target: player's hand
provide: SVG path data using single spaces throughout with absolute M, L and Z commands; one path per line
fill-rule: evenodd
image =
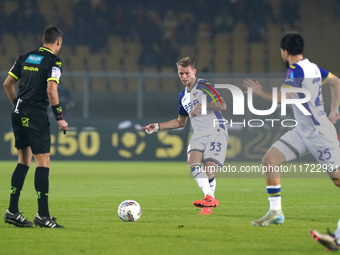
M 64 120 L 61 120 L 57 121 L 57 122 L 59 126 L 59 129 L 64 131 L 64 135 L 65 133 L 65 132 L 68 128 L 68 123 Z
M 254 94 L 257 95 L 261 96 L 261 95 L 263 91 L 262 85 L 257 81 L 255 82 L 252 80 L 248 79 L 243 81 L 243 86 L 247 88 L 252 88 Z M 244 91 L 244 93 L 247 93 L 247 91 Z
M 329 120 L 334 124 L 336 124 L 337 120 L 339 120 L 339 112 L 337 108 L 336 110 L 332 110 L 329 115 Z
M 158 131 L 160 127 L 159 128 L 159 123 L 152 123 L 148 125 L 141 128 L 143 129 L 147 132 L 145 133 L 151 134 Z
M 192 117 L 196 117 L 200 115 L 201 115 L 201 104 L 197 104 L 199 105 L 196 105 L 194 109 L 192 110 L 190 114 Z

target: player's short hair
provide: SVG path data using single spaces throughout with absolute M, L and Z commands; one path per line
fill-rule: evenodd
M 179 66 L 186 67 L 187 67 L 191 66 L 193 70 L 194 68 L 195 70 L 195 61 L 193 60 L 189 57 L 184 57 L 186 58 L 183 58 L 176 63 L 178 68 Z
M 44 32 L 44 42 L 48 44 L 54 44 L 57 40 L 58 39 L 63 37 L 63 33 L 62 31 L 59 27 L 55 26 L 52 25 L 52 26 L 47 27 Z
M 302 36 L 300 34 L 296 33 L 289 33 L 285 35 L 281 40 L 280 46 L 282 50 L 287 50 L 290 55 L 299 55 L 303 53 L 304 49 L 304 40 Z

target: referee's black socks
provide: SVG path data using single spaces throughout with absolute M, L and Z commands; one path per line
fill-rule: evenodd
M 38 203 L 38 210 L 39 216 L 44 217 L 50 217 L 49 213 L 48 202 L 49 182 L 49 168 L 43 167 L 38 167 L 36 168 L 35 177 L 35 187 L 37 195 Z
M 11 181 L 11 188 L 10 193 L 11 191 L 10 198 L 10 204 L 8 210 L 12 213 L 18 213 L 19 211 L 18 206 L 20 194 L 26 177 L 29 167 L 25 165 L 18 163 L 13 173 Z

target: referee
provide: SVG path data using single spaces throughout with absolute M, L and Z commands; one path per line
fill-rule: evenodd
M 36 191 L 38 203 L 38 212 L 34 219 L 34 225 L 49 228 L 63 228 L 63 226 L 57 224 L 56 219 L 50 216 L 48 204 L 49 182 L 50 152 L 50 126 L 47 113 L 47 109 L 50 103 L 60 129 L 65 133 L 68 127 L 68 123 L 63 118 L 62 108 L 59 105 L 59 99 L 57 89 L 62 70 L 62 61 L 56 56 L 61 48 L 63 34 L 60 28 L 54 26 L 50 26 L 44 31 L 43 42 L 43 47 L 28 53 L 19 57 L 10 70 L 8 76 L 3 85 L 9 99 L 14 107 L 11 116 L 13 130 L 15 138 L 15 146 L 18 151 L 18 163 L 13 173 L 11 181 L 10 200 L 10 205 L 4 216 L 4 222 L 20 227 L 32 227 L 33 223 L 27 220 L 19 211 L 18 205 L 20 193 L 22 189 L 31 161 L 33 153 L 36 165 L 35 178 L 34 184 Z M 14 84 L 20 79 L 18 95 L 16 94 Z

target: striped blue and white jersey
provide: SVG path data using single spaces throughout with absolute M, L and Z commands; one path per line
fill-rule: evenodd
M 198 78 L 194 86 L 193 86 L 189 92 L 185 86 L 184 90 L 179 94 L 179 102 L 178 113 L 179 117 L 190 117 L 192 127 L 194 132 L 193 136 L 197 138 L 200 137 L 210 135 L 213 133 L 218 132 L 225 133 L 227 136 L 227 126 L 223 123 L 224 119 L 220 111 L 215 111 L 207 110 L 207 115 L 200 115 L 193 118 L 190 114 L 197 104 L 202 104 L 202 96 L 206 94 L 207 100 L 207 104 L 211 103 L 213 100 L 216 104 L 220 104 L 220 97 L 218 93 L 214 88 L 214 84 L 202 79 Z
M 334 126 L 328 118 L 324 110 L 323 99 L 321 91 L 321 87 L 331 75 L 331 73 L 319 67 L 307 59 L 303 59 L 292 65 L 288 68 L 286 79 L 282 87 L 294 87 L 307 89 L 311 94 L 311 99 L 303 105 L 311 115 L 305 115 L 300 109 L 293 105 L 293 110 L 295 119 L 298 123 L 296 127 L 301 135 L 306 136 L 315 136 L 319 131 L 325 134 L 334 128 Z M 297 99 L 306 97 L 303 93 L 295 93 L 290 97 L 293 99 Z

